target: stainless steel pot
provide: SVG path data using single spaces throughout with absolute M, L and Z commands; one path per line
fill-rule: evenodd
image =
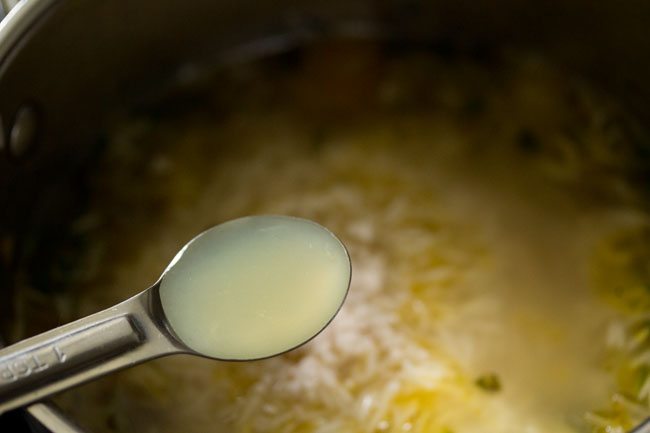
M 494 45 L 524 47 L 540 51 L 593 80 L 624 101 L 645 123 L 650 121 L 650 1 L 636 0 L 519 2 L 515 0 L 342 0 L 240 0 L 234 3 L 217 0 L 195 0 L 188 2 L 173 0 L 0 0 L 0 300 L 0 333 L 11 336 L 12 298 L 15 280 L 25 266 L 31 243 L 48 242 L 49 236 L 70 219 L 87 192 L 79 187 L 96 153 L 87 143 L 97 142 L 113 110 L 154 98 L 165 87 L 177 85 L 207 64 L 282 48 L 317 38 L 340 34 L 420 40 L 445 41 L 470 49 Z M 48 406 L 39 406 L 31 412 L 58 433 L 74 431 L 74 427 Z M 650 432 L 647 426 L 638 431 Z

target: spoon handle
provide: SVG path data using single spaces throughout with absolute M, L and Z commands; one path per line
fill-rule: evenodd
M 151 288 L 116 306 L 25 340 L 0 350 L 0 413 L 24 405 L 37 401 L 63 390 L 80 384 L 111 372 L 131 366 L 146 360 L 182 350 L 173 343 L 159 325 L 151 319 L 149 301 Z

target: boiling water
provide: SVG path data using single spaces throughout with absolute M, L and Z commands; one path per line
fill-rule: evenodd
M 523 433 L 627 432 L 648 415 L 649 357 L 640 353 L 638 336 L 626 336 L 628 319 L 599 294 L 609 292 L 617 304 L 625 287 L 647 287 L 648 278 L 638 274 L 649 255 L 635 253 L 636 230 L 650 223 L 624 173 L 640 159 L 616 107 L 540 58 L 521 55 L 484 64 L 461 58 L 437 58 L 428 51 L 398 54 L 369 43 L 316 46 L 276 63 L 247 63 L 220 75 L 209 90 L 217 111 L 202 110 L 174 119 L 133 119 L 111 138 L 111 163 L 103 173 L 112 189 L 97 195 L 97 209 L 88 221 L 113 221 L 109 231 L 100 223 L 88 235 L 101 255 L 88 254 L 102 272 L 71 293 L 69 310 L 79 303 L 89 313 L 132 295 L 132 288 L 150 284 L 184 240 L 213 223 L 252 214 L 288 214 L 319 220 L 340 234 L 354 261 L 354 275 L 347 301 L 334 322 L 315 340 L 292 353 L 255 363 L 210 362 L 193 357 L 175 357 L 147 364 L 61 395 L 58 402 L 93 432 L 278 433 Z M 182 318 L 199 323 L 198 313 L 188 304 L 189 317 L 166 297 L 168 317 L 180 336 Z M 187 277 L 170 278 L 185 264 L 178 262 L 165 282 L 177 287 L 166 296 L 188 294 Z M 206 329 L 193 326 L 181 336 L 196 349 Z M 206 324 L 226 314 L 206 307 Z M 196 297 L 177 301 L 208 305 Z M 295 262 L 291 271 L 305 267 Z

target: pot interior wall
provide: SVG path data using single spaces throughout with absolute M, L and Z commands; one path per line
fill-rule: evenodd
M 619 93 L 640 116 L 650 116 L 646 102 L 650 96 L 650 58 L 642 54 L 650 51 L 650 35 L 645 24 L 650 17 L 650 4 L 642 1 L 610 2 L 536 2 L 523 4 L 512 0 L 486 1 L 375 1 L 329 2 L 314 0 L 295 2 L 245 1 L 233 3 L 200 0 L 188 3 L 171 0 L 134 2 L 68 0 L 55 2 L 49 13 L 0 63 L 0 115 L 7 126 L 25 101 L 33 101 L 43 113 L 42 140 L 47 149 L 51 143 L 76 141 L 95 131 L 108 107 L 132 102 L 136 96 L 155 93 L 163 80 L 182 79 L 192 72 L 191 66 L 212 62 L 231 52 L 232 48 L 264 39 L 272 45 L 341 33 L 382 35 L 395 38 L 446 41 L 459 47 L 494 46 L 524 46 L 543 51 L 600 81 L 614 92 Z M 13 168 L 2 161 L 5 174 Z M 268 38 L 282 36 L 284 41 Z

